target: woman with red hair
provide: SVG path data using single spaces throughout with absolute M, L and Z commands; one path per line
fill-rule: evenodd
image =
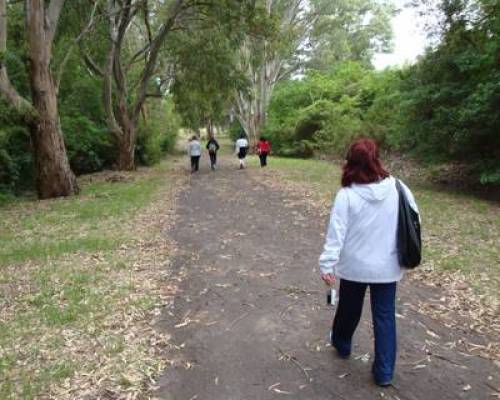
M 396 338 L 395 299 L 397 282 L 402 278 L 403 272 L 398 260 L 396 237 L 398 217 L 398 195 L 395 179 L 389 175 L 379 159 L 377 144 L 369 139 L 359 139 L 350 146 L 342 174 L 342 187 L 336 196 L 331 214 L 324 250 L 320 257 L 321 278 L 329 285 L 334 285 L 336 277 L 340 279 L 339 292 L 339 302 L 330 335 L 331 344 L 342 358 L 348 358 L 351 352 L 352 338 L 360 319 L 366 290 L 369 285 L 375 342 L 375 356 L 372 371 L 375 382 L 382 387 L 392 384 L 396 355 Z M 414 197 L 408 188 L 402 184 L 411 207 L 418 212 Z

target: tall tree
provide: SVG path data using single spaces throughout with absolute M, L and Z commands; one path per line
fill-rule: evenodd
M 161 4 L 152 5 L 148 0 L 140 1 L 126 0 L 122 1 L 112 0 L 107 0 L 106 7 L 104 12 L 105 20 L 107 47 L 104 60 L 100 65 L 88 50 L 84 50 L 84 59 L 93 72 L 102 77 L 103 85 L 103 99 L 107 120 L 108 129 L 116 143 L 118 148 L 117 168 L 121 170 L 130 170 L 135 168 L 134 157 L 138 123 L 144 104 L 148 96 L 148 89 L 151 84 L 151 79 L 156 71 L 159 56 L 164 42 L 173 29 L 180 14 L 184 10 L 185 0 L 176 0 L 169 3 L 165 10 Z M 132 23 L 137 20 L 143 30 L 134 30 L 137 37 L 129 39 L 127 35 L 131 30 Z M 135 78 L 131 80 L 131 71 L 134 67 Z M 137 51 L 129 51 L 130 47 L 135 47 Z M 138 18 L 142 16 L 142 23 Z
M 347 61 L 353 61 L 360 62 L 367 66 L 371 66 L 371 61 L 374 53 L 389 52 L 392 48 L 392 31 L 390 22 L 396 11 L 393 1 L 387 0 L 311 0 L 312 6 L 317 16 L 314 26 L 309 37 L 309 48 L 310 58 L 308 62 L 308 68 L 327 70 L 337 63 Z
M 175 81 L 172 88 L 177 109 L 183 117 L 184 123 L 187 127 L 197 130 L 201 127 L 206 127 L 208 135 L 213 136 L 215 126 L 220 126 L 224 121 L 231 106 L 234 90 L 245 85 L 244 80 L 236 67 L 236 53 L 245 33 L 249 28 L 248 22 L 253 19 L 250 15 L 245 16 L 251 19 L 246 21 L 239 19 L 230 21 L 217 15 L 205 14 L 189 24 L 189 29 L 177 32 L 170 44 L 169 49 L 175 63 Z
M 383 3 L 373 0 L 339 1 L 323 0 L 261 0 L 256 3 L 266 10 L 269 21 L 274 22 L 274 34 L 265 38 L 248 36 L 239 51 L 240 67 L 247 77 L 249 89 L 238 90 L 235 97 L 235 113 L 246 133 L 256 141 L 267 119 L 267 111 L 272 94 L 277 82 L 304 68 L 322 68 L 335 62 L 348 59 L 364 60 L 368 63 L 374 50 L 380 51 L 388 49 L 391 37 L 390 20 L 393 10 L 389 3 Z
M 267 110 L 275 84 L 298 69 L 300 60 L 300 47 L 314 19 L 313 15 L 307 12 L 307 0 L 264 0 L 258 4 L 265 12 L 265 17 L 272 29 L 263 36 L 250 34 L 242 44 L 239 53 L 238 61 L 240 70 L 246 77 L 248 85 L 237 90 L 235 96 L 235 109 L 236 115 L 242 127 L 252 140 L 257 140 L 262 127 L 265 123 Z
M 7 0 L 0 0 L 0 94 L 14 107 L 29 126 L 34 153 L 37 188 L 39 198 L 46 198 L 71 195 L 78 191 L 76 179 L 70 168 L 65 148 L 60 124 L 57 99 L 58 83 L 54 77 L 51 69 L 52 49 L 60 16 L 65 0 L 52 0 L 48 2 L 41 0 L 26 0 L 25 5 L 26 20 L 31 101 L 21 96 L 10 82 L 7 68 L 4 62 L 4 57 L 7 51 Z

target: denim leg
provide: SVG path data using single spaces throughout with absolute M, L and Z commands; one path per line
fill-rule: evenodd
M 349 281 L 341 278 L 339 292 L 339 301 L 332 328 L 332 344 L 337 350 L 341 356 L 346 357 L 351 353 L 352 338 L 361 316 L 366 288 L 368 284 Z
M 391 283 L 377 284 L 370 284 L 370 293 L 375 341 L 375 358 L 372 371 L 375 379 L 379 383 L 392 381 L 394 371 L 396 356 L 396 331 L 395 308 L 396 282 Z

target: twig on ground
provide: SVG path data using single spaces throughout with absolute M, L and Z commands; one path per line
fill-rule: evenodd
M 245 312 L 245 313 L 241 315 L 230 323 L 228 327 L 227 326 L 226 331 L 230 331 L 238 322 L 245 318 L 249 315 L 249 312 Z

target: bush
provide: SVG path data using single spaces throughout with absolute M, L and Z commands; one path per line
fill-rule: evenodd
M 243 131 L 243 129 L 239 121 L 235 118 L 232 123 L 230 123 L 228 132 L 229 136 L 230 139 L 234 142 L 238 139 Z
M 13 110 L 8 107 L 5 103 L 0 102 L 0 193 L 13 193 L 20 189 L 25 189 L 31 186 L 34 178 L 33 171 L 33 160 L 32 158 L 29 131 L 21 124 L 17 124 L 18 117 Z
M 316 154 L 343 156 L 347 147 L 355 136 L 372 136 L 385 143 L 385 132 L 379 127 L 380 121 L 375 119 L 379 114 L 371 110 L 380 95 L 382 85 L 377 84 L 378 74 L 356 63 L 345 63 L 328 72 L 311 71 L 302 81 L 290 81 L 279 84 L 271 101 L 269 116 L 264 132 L 271 140 L 276 154 L 310 157 Z
M 170 98 L 160 102 L 149 102 L 146 107 L 146 118 L 142 119 L 139 125 L 137 142 L 136 147 L 136 158 L 138 162 L 144 165 L 152 165 L 160 161 L 164 154 L 174 149 L 180 125 L 180 119 L 175 110 L 174 104 Z
M 109 135 L 105 127 L 98 126 L 84 115 L 76 116 L 65 116 L 61 118 L 61 122 L 68 156 L 71 167 L 75 174 L 79 174 L 95 172 L 111 166 L 115 156 L 115 149 L 110 140 Z

